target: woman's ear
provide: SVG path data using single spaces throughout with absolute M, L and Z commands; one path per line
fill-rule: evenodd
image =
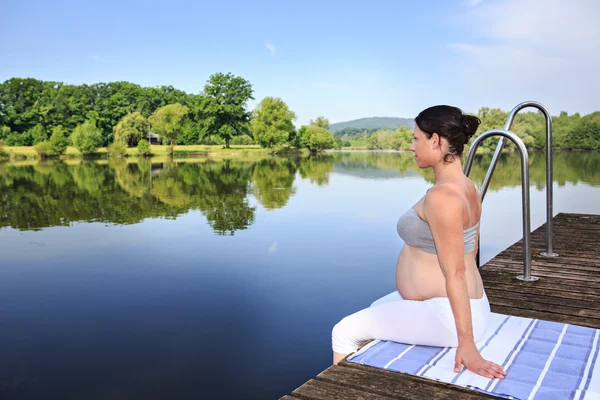
M 436 133 L 433 133 L 431 137 L 433 149 L 437 149 L 438 148 L 441 146 L 441 140 L 440 136 Z

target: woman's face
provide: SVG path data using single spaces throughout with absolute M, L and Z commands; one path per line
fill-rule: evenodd
M 427 168 L 434 164 L 439 155 L 433 149 L 438 148 L 439 138 L 438 134 L 433 134 L 431 138 L 428 138 L 426 134 L 415 124 L 413 135 L 413 140 L 409 150 L 415 154 L 415 159 L 419 168 Z

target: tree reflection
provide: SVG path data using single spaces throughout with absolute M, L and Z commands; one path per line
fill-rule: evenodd
M 433 183 L 433 171 L 419 169 L 410 153 L 372 153 L 342 153 L 304 158 L 267 158 L 257 161 L 230 160 L 220 161 L 150 163 L 150 161 L 112 160 L 108 162 L 84 162 L 74 165 L 48 161 L 32 165 L 0 164 L 0 227 L 11 227 L 24 230 L 33 230 L 51 226 L 60 226 L 79 221 L 95 221 L 119 224 L 134 224 L 148 218 L 174 218 L 191 210 L 199 210 L 217 235 L 233 235 L 236 231 L 246 229 L 254 223 L 256 209 L 249 204 L 250 194 L 267 210 L 284 208 L 297 191 L 294 182 L 297 173 L 303 179 L 320 186 L 327 186 L 332 171 L 368 179 L 391 178 L 401 176 L 420 176 L 426 181 Z M 554 152 L 554 180 L 560 184 L 583 182 L 600 186 L 600 152 Z M 491 191 L 520 186 L 521 181 L 519 154 L 509 153 L 501 156 L 490 186 Z M 543 152 L 532 152 L 530 156 L 530 183 L 541 189 L 545 186 L 545 157 Z M 477 183 L 482 182 L 492 157 L 491 152 L 476 156 L 470 177 Z
M 264 159 L 254 164 L 252 176 L 253 184 L 253 193 L 257 200 L 267 209 L 275 209 L 280 208 L 286 205 L 291 196 L 295 195 L 296 189 L 293 185 L 297 168 L 292 159 Z
M 326 186 L 329 182 L 329 176 L 335 165 L 335 158 L 330 155 L 322 155 L 318 156 L 313 156 L 301 159 L 299 166 L 299 174 L 304 179 L 308 179 L 311 183 L 315 183 L 319 186 Z

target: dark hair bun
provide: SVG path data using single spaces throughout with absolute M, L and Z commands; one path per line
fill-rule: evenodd
M 480 119 L 475 116 L 464 114 L 460 108 L 447 105 L 437 105 L 428 108 L 420 112 L 415 119 L 415 124 L 430 140 L 434 133 L 446 139 L 448 143 L 448 150 L 444 157 L 444 162 L 451 162 L 456 157 L 461 157 L 465 145 L 476 132 L 481 122 Z
M 463 131 L 466 137 L 465 143 L 467 143 L 470 139 L 476 132 L 481 122 L 479 118 L 475 116 L 463 114 L 461 118 L 461 124 L 463 128 Z

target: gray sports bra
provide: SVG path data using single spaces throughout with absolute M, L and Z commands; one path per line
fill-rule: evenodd
M 432 254 L 436 254 L 436 250 L 434 241 L 431 230 L 428 223 L 419 217 L 415 209 L 412 206 L 408 211 L 399 218 L 397 224 L 397 230 L 399 235 L 404 241 L 408 245 L 418 248 L 423 251 Z M 464 254 L 472 253 L 475 247 L 475 240 L 479 223 L 463 231 L 464 245 Z

